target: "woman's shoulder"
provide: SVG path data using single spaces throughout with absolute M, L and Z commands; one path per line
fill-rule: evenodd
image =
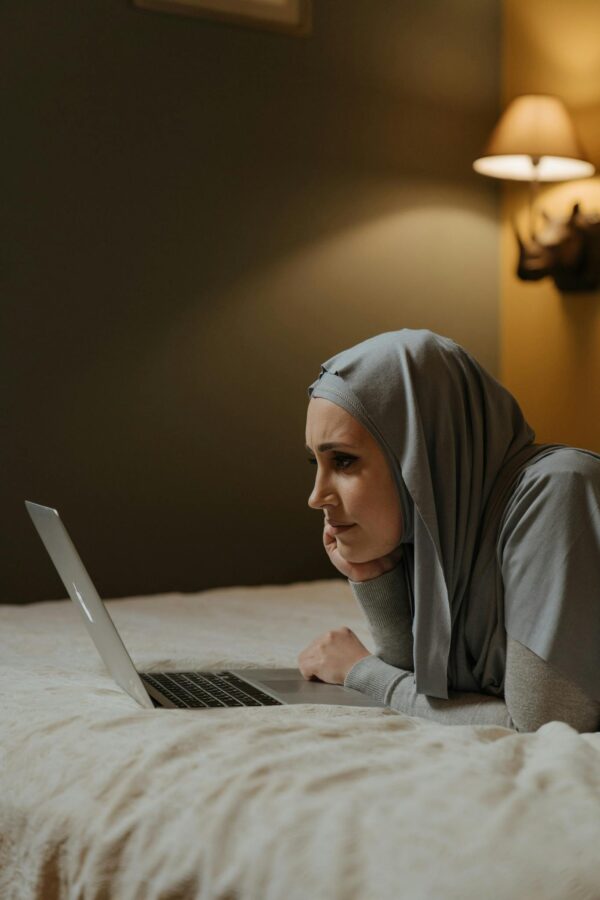
M 512 490 L 504 511 L 499 532 L 500 544 L 504 545 L 511 533 L 516 532 L 522 538 L 526 530 L 533 529 L 541 534 L 551 525 L 572 523 L 576 524 L 579 514 L 585 510 L 600 520 L 600 455 L 586 449 L 570 447 L 560 447 L 533 461 L 521 473 Z
M 600 455 L 588 449 L 567 446 L 557 448 L 533 461 L 524 471 L 524 480 L 534 480 L 548 476 L 566 476 L 574 474 L 592 477 L 600 477 Z
M 524 495 L 542 491 L 558 493 L 562 490 L 569 491 L 575 485 L 590 482 L 600 491 L 600 454 L 585 449 L 565 446 L 551 450 L 550 452 L 535 459 L 524 468 L 516 482 L 511 493 L 511 500 L 516 500 Z

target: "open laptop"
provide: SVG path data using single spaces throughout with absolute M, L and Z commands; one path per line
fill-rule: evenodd
M 182 708 L 201 708 L 243 706 L 263 706 L 299 703 L 378 707 L 385 705 L 345 686 L 305 680 L 298 669 L 265 669 L 253 668 L 237 670 L 203 671 L 144 672 L 137 671 L 105 606 L 98 594 L 56 510 L 25 500 L 26 508 L 71 598 L 80 610 L 86 627 L 99 653 L 115 682 L 143 707 Z

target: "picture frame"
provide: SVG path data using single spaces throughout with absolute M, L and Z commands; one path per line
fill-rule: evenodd
M 255 28 L 273 30 L 296 36 L 305 36 L 310 33 L 312 21 L 312 0 L 132 0 L 134 6 L 145 10 L 211 19 L 219 22 Z

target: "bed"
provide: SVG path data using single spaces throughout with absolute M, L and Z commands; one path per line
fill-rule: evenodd
M 93 900 L 383 900 L 387 898 L 600 898 L 600 734 L 578 734 L 564 723 L 551 722 L 532 735 L 497 727 L 450 727 L 376 708 L 308 705 L 199 710 L 142 709 L 110 679 L 70 599 L 21 606 L 1 605 L 0 896 L 3 900 L 74 898 Z M 107 606 L 139 670 L 296 665 L 297 655 L 318 633 L 347 624 L 370 649 L 370 635 L 345 579 L 334 579 L 285 585 L 220 588 L 193 594 L 167 594 L 107 601 Z

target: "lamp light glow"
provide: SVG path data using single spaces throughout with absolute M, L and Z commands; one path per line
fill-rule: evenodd
M 541 156 L 536 167 L 531 156 L 523 154 L 506 155 L 484 156 L 474 161 L 473 167 L 478 173 L 492 177 L 503 179 L 523 181 L 532 181 L 536 179 L 542 182 L 564 181 L 593 176 L 595 169 L 591 163 L 584 160 L 553 156 Z
M 589 177 L 594 174 L 595 168 L 585 155 L 569 112 L 561 99 L 551 95 L 529 94 L 517 97 L 509 104 L 494 129 L 482 156 L 473 162 L 473 168 L 481 174 L 504 179 L 527 181 L 561 181 Z

